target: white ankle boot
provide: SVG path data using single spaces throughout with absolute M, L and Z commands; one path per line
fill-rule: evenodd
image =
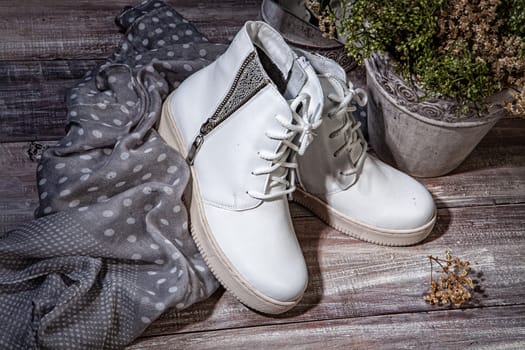
M 389 166 L 367 153 L 367 144 L 352 113 L 356 108 L 351 104 L 352 100 L 363 106 L 366 102 L 366 92 L 361 89 L 353 89 L 351 83 L 347 85 L 345 72 L 333 61 L 318 55 L 309 54 L 301 51 L 308 59 L 318 74 L 325 95 L 322 125 L 316 131 L 317 136 L 303 156 L 298 158 L 299 170 L 298 170 L 301 187 L 294 193 L 294 200 L 310 209 L 325 222 L 336 229 L 361 240 L 383 245 L 400 246 L 414 244 L 421 241 L 432 231 L 436 218 L 436 211 L 433 199 L 425 187 L 409 176 Z
M 191 230 L 196 243 L 209 266 L 221 283 L 241 301 L 248 306 L 262 312 L 276 314 L 290 309 L 301 299 L 307 284 L 307 272 L 306 265 L 291 222 L 286 195 L 295 190 L 295 152 L 303 153 L 312 138 L 312 130 L 319 126 L 323 100 L 321 87 L 315 72 L 306 60 L 297 58 L 277 32 L 263 22 L 247 22 L 234 39 L 226 52 L 210 65 L 194 74 L 181 84 L 168 98 L 164 105 L 159 131 L 166 141 L 188 159 L 192 174 L 192 191 L 190 207 Z

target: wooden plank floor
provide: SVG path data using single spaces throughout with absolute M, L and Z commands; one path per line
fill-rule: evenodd
M 509 118 L 499 121 L 460 168 L 447 176 L 420 180 L 432 193 L 439 209 L 437 225 L 428 239 L 420 245 L 406 248 L 385 248 L 357 241 L 332 230 L 299 206 L 291 205 L 294 224 L 308 264 L 310 280 L 304 299 L 297 307 L 283 315 L 275 317 L 264 316 L 249 310 L 221 289 L 209 299 L 180 312 L 169 310 L 146 331 L 130 348 L 135 349 L 254 349 L 429 348 L 525 348 L 525 119 Z M 133 3 L 128 0 L 82 0 L 74 2 L 63 0 L 5 0 L 0 2 L 0 231 L 4 232 L 31 218 L 37 205 L 35 178 L 36 163 L 30 161 L 26 154 L 29 141 L 52 142 L 63 136 L 65 121 L 64 94 L 66 88 L 110 54 L 121 37 L 112 20 L 122 7 Z M 428 306 L 422 299 L 428 283 L 428 254 L 442 254 L 445 248 L 472 262 L 477 285 L 472 302 L 461 309 Z M 232 37 L 245 21 L 258 18 L 260 1 L 207 1 L 173 0 L 167 2 L 196 24 L 211 40 L 224 41 Z

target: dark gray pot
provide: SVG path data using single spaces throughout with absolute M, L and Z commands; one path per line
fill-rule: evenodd
M 261 16 L 264 21 L 280 32 L 283 37 L 290 45 L 310 51 L 315 52 L 334 60 L 339 64 L 348 72 L 355 68 L 356 64 L 354 60 L 348 56 L 344 44 L 338 40 L 334 40 L 323 37 L 321 31 L 316 27 L 298 17 L 287 8 L 285 2 L 280 2 L 276 0 L 263 0 L 261 6 Z
M 494 125 L 506 113 L 501 105 L 493 104 L 485 116 L 457 116 L 454 111 L 455 105 L 452 101 L 440 100 L 417 102 L 423 92 L 407 86 L 401 78 L 392 72 L 388 59 L 383 56 L 375 55 L 366 61 L 367 81 L 369 92 L 368 115 L 368 129 L 370 142 L 380 158 L 401 170 L 418 177 L 433 177 L 447 174 L 459 166 Z

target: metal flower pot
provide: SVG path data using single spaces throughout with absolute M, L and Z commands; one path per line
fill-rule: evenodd
M 426 100 L 419 102 L 423 91 L 408 86 L 397 74 L 393 73 L 387 57 L 377 54 L 366 60 L 367 82 L 369 92 L 368 115 L 368 130 L 371 145 L 380 158 L 401 170 L 418 177 L 434 177 L 449 173 L 460 165 L 497 121 L 506 113 L 500 104 L 494 102 L 484 116 L 458 116 L 454 109 L 458 106 L 451 101 L 441 100 Z
M 355 61 L 348 56 L 344 44 L 337 40 L 329 39 L 324 37 L 319 29 L 292 12 L 290 8 L 292 2 L 287 4 L 285 1 L 271 0 L 263 0 L 261 6 L 261 16 L 263 20 L 281 33 L 284 38 L 290 45 L 318 53 L 332 59 L 342 66 L 348 72 L 352 70 L 356 65 Z

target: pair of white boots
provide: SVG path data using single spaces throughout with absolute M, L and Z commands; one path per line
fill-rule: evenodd
M 306 52 L 292 51 L 277 32 L 263 22 L 247 22 L 234 39 L 227 51 L 214 62 L 185 80 L 168 98 L 164 105 L 159 132 L 166 141 L 188 159 L 192 173 L 191 192 L 188 196 L 192 234 L 206 262 L 220 282 L 242 302 L 252 308 L 265 313 L 276 314 L 284 312 L 296 305 L 302 297 L 308 281 L 307 268 L 289 215 L 288 198 L 294 191 L 293 199 L 308 208 L 329 225 L 351 236 L 377 244 L 397 246 L 414 244 L 422 240 L 430 233 L 437 217 L 432 197 L 420 183 L 366 153 L 367 145 L 352 114 L 355 109 L 352 100 L 361 105 L 366 103 L 366 93 L 347 84 L 345 71 L 332 60 Z

